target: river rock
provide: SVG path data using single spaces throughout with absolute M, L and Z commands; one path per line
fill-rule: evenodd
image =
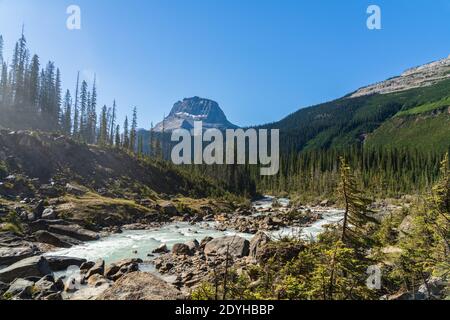
M 425 299 L 443 299 L 445 289 L 448 284 L 443 279 L 439 277 L 433 277 L 427 280 L 427 285 L 423 284 L 419 287 L 418 292 L 419 293 L 424 295 Z
M 191 251 L 188 245 L 180 243 L 178 243 L 174 245 L 172 249 L 172 254 L 177 255 L 190 255 L 191 253 Z
M 205 247 L 204 251 L 206 255 L 224 255 L 228 252 L 231 256 L 238 257 L 244 257 L 249 255 L 250 242 L 242 237 L 236 236 L 228 236 L 214 239 L 207 243 Z
M 78 225 L 73 224 L 71 225 L 51 225 L 48 227 L 48 231 L 54 233 L 74 238 L 81 241 L 89 241 L 98 240 L 100 235 L 92 231 L 87 230 Z
M 185 243 L 188 247 L 191 252 L 192 253 L 193 253 L 200 247 L 199 242 L 195 239 L 190 241 L 189 241 Z
M 124 276 L 116 282 L 115 282 L 113 286 L 105 290 L 98 298 L 98 300 L 180 300 L 186 298 L 179 291 L 169 284 L 156 276 L 149 273 L 135 272 Z
M 56 247 L 61 248 L 69 248 L 73 246 L 74 245 L 79 244 L 82 242 L 75 239 L 66 236 L 60 235 L 55 234 L 44 230 L 39 230 L 33 234 L 34 238 L 39 242 L 49 244 Z
M 17 247 L 10 247 L 4 246 L 0 244 L 0 266 L 9 265 L 39 253 L 39 251 L 34 245 L 30 244 Z
M 46 256 L 46 258 L 52 271 L 63 271 L 70 267 L 71 266 L 75 266 L 79 267 L 84 263 L 86 262 L 86 259 L 72 257 L 54 256 Z
M 204 249 L 204 248 L 208 242 L 211 242 L 209 241 L 213 240 L 213 238 L 209 236 L 208 236 L 204 238 L 203 238 L 200 243 L 200 248 L 203 249 Z
M 270 237 L 264 232 L 260 231 L 251 239 L 250 243 L 250 247 L 249 251 L 250 251 L 249 255 L 254 258 L 256 258 L 262 247 L 271 241 Z
M 89 279 L 92 275 L 97 274 L 103 275 L 105 271 L 105 262 L 104 260 L 100 260 L 95 263 L 95 264 L 86 274 L 86 279 Z
M 45 209 L 44 202 L 43 200 L 40 200 L 36 206 L 34 207 L 33 212 L 33 220 L 37 220 L 41 219 L 43 213 Z
M 37 256 L 24 259 L 4 269 L 0 269 L 0 281 L 7 282 L 12 282 L 15 278 L 37 277 L 41 277 L 52 273 L 48 261 L 42 256 Z
M 34 284 L 34 282 L 20 278 L 18 278 L 12 282 L 5 294 L 6 295 L 8 295 L 12 297 L 20 295 L 24 295 L 29 296 L 31 297 L 32 291 Z
M 157 254 L 162 254 L 170 252 L 170 251 L 167 246 L 166 244 L 161 244 L 160 246 L 152 251 L 152 253 Z
M 166 201 L 160 204 L 160 205 L 162 212 L 166 215 L 170 216 L 174 216 L 178 214 L 178 210 L 177 209 L 174 205 L 174 204 L 168 201 Z

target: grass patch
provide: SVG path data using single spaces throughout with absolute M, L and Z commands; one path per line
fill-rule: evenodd
M 428 103 L 412 108 L 411 109 L 398 112 L 396 116 L 407 116 L 420 114 L 443 108 L 448 107 L 450 106 L 450 97 L 446 97 L 438 101 L 430 103 Z

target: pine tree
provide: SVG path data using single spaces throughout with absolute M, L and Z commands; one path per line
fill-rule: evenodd
M 100 122 L 99 139 L 98 143 L 103 146 L 107 144 L 108 142 L 108 130 L 107 113 L 107 109 L 106 105 L 104 106 L 103 106 L 100 117 Z
M 130 135 L 129 149 L 133 152 L 137 151 L 136 150 L 137 134 L 137 111 L 136 106 L 133 110 L 132 122 L 131 126 Z
M 124 123 L 123 135 L 122 142 L 122 147 L 125 149 L 129 149 L 130 144 L 129 139 L 129 130 L 128 117 L 126 117 Z
M 56 75 L 55 85 L 54 102 L 53 100 L 52 114 L 53 126 L 52 124 L 53 129 L 56 129 L 60 127 L 59 121 L 61 116 L 61 104 L 62 100 L 61 96 L 62 96 L 61 90 L 62 92 L 61 79 L 61 74 L 59 68 L 57 68 Z
M 110 137 L 109 139 L 111 146 L 114 142 L 114 132 L 116 125 L 116 108 L 117 108 L 116 104 L 116 100 L 114 100 L 113 103 L 112 112 L 110 122 Z
M 120 129 L 120 125 L 117 125 L 115 129 L 115 146 L 116 148 L 120 148 L 121 146 Z
M 79 137 L 79 124 L 80 118 L 78 105 L 79 89 L 79 80 L 80 72 L 78 72 L 77 77 L 76 87 L 75 91 L 74 104 L 73 108 L 74 108 L 73 130 L 73 136 L 77 138 Z
M 7 66 L 5 62 L 2 65 L 1 77 L 0 84 L 0 101 L 3 105 L 5 108 L 8 104 L 9 106 L 9 101 L 8 96 L 9 98 L 8 85 L 8 75 Z
M 368 222 L 377 223 L 375 219 L 370 216 L 373 212 L 367 207 L 370 205 L 371 201 L 363 195 L 357 186 L 355 177 L 345 159 L 341 156 L 340 161 L 340 177 L 341 181 L 338 190 L 340 198 L 345 205 L 344 219 L 342 229 L 341 241 L 347 245 L 353 245 L 364 244 L 366 241 L 366 226 Z
M 80 121 L 79 126 L 80 138 L 84 140 L 86 136 L 87 115 L 88 101 L 88 87 L 87 82 L 83 80 L 81 85 L 80 100 Z
M 30 72 L 29 79 L 29 89 L 28 87 L 29 92 L 28 97 L 29 95 L 29 100 L 30 106 L 36 114 L 40 111 L 38 110 L 39 94 L 39 85 L 40 78 L 39 80 L 40 64 L 39 57 L 36 55 L 34 55 L 31 62 L 30 69 L 29 74 Z
M 70 135 L 71 133 L 72 127 L 71 113 L 72 115 L 72 100 L 69 89 L 67 90 L 65 95 L 64 102 L 63 114 L 61 124 L 62 122 L 62 127 L 63 131 L 66 135 Z
M 3 65 L 4 58 L 3 57 L 3 49 L 4 43 L 2 35 L 0 35 L 0 65 Z

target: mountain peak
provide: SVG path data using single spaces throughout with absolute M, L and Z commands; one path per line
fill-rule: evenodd
M 400 76 L 394 77 L 385 81 L 364 87 L 358 90 L 350 96 L 351 98 L 374 94 L 384 94 L 403 91 L 415 88 L 429 86 L 433 85 L 440 81 L 450 78 L 450 54 L 449 57 L 406 70 Z
M 203 121 L 203 128 L 216 128 L 221 130 L 235 128 L 238 127 L 228 121 L 226 115 L 220 107 L 218 103 L 212 100 L 194 96 L 196 97 L 186 98 L 175 103 L 168 117 L 166 117 L 164 121 L 156 125 L 154 129 L 157 132 L 162 132 L 164 127 L 164 131 L 169 132 L 178 129 L 184 129 L 191 130 L 194 126 L 194 121 Z

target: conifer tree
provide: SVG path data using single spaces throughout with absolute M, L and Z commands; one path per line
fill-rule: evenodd
M 8 96 L 9 98 L 8 89 L 8 75 L 7 66 L 5 62 L 2 65 L 1 75 L 0 86 L 0 101 L 3 105 L 5 108 L 9 103 L 9 101 Z
M 72 123 L 71 117 L 72 111 L 72 100 L 69 89 L 68 91 L 67 89 L 64 100 L 64 104 L 62 120 L 62 127 L 63 131 L 66 135 L 70 135 L 71 133 L 72 127 L 71 129 Z
M 129 131 L 128 117 L 125 117 L 123 133 L 122 143 L 122 147 L 125 149 L 129 149 L 130 144 L 129 141 Z
M 137 134 L 137 111 L 136 106 L 133 110 L 132 122 L 131 127 L 130 134 L 129 149 L 133 152 L 137 151 L 136 150 Z
M 114 144 L 114 132 L 116 125 L 116 110 L 117 106 L 116 105 L 116 100 L 114 100 L 112 110 L 110 122 L 110 135 L 109 140 L 111 145 Z
M 73 110 L 74 108 L 73 127 L 73 136 L 76 138 L 78 138 L 79 134 L 79 124 L 80 118 L 78 105 L 79 89 L 79 80 L 80 72 L 78 72 L 77 77 L 75 93 L 74 102 Z
M 4 43 L 2 35 L 0 35 L 0 65 L 3 65 L 4 58 L 3 57 L 3 49 Z
M 79 129 L 80 137 L 85 140 L 86 134 L 87 117 L 88 99 L 88 87 L 87 83 L 84 79 L 81 84 L 80 99 L 80 118 Z
M 52 102 L 53 106 L 52 107 L 52 119 L 53 123 L 51 128 L 56 129 L 60 126 L 58 122 L 60 118 L 61 112 L 62 93 L 60 92 L 62 91 L 61 84 L 61 74 L 59 69 L 58 67 L 56 71 L 55 88 L 54 99 Z
M 40 111 L 38 110 L 39 92 L 39 81 L 40 63 L 38 55 L 34 55 L 31 61 L 30 69 L 29 73 L 29 82 L 28 86 L 29 94 L 28 93 L 30 106 L 36 114 Z
M 98 141 L 100 145 L 106 145 L 108 142 L 108 130 L 107 113 L 107 109 L 106 105 L 104 105 L 101 112 L 100 119 L 99 139 L 99 141 Z
M 375 219 L 370 216 L 373 212 L 367 207 L 370 205 L 371 201 L 363 195 L 357 186 L 355 177 L 345 159 L 341 156 L 340 161 L 340 178 L 341 180 L 338 191 L 341 199 L 345 206 L 344 219 L 342 229 L 341 241 L 347 245 L 351 245 L 364 244 L 367 240 L 365 236 L 366 226 L 368 222 L 377 223 Z
M 117 125 L 115 129 L 115 141 L 114 143 L 116 148 L 120 148 L 121 146 L 120 128 L 120 125 Z

